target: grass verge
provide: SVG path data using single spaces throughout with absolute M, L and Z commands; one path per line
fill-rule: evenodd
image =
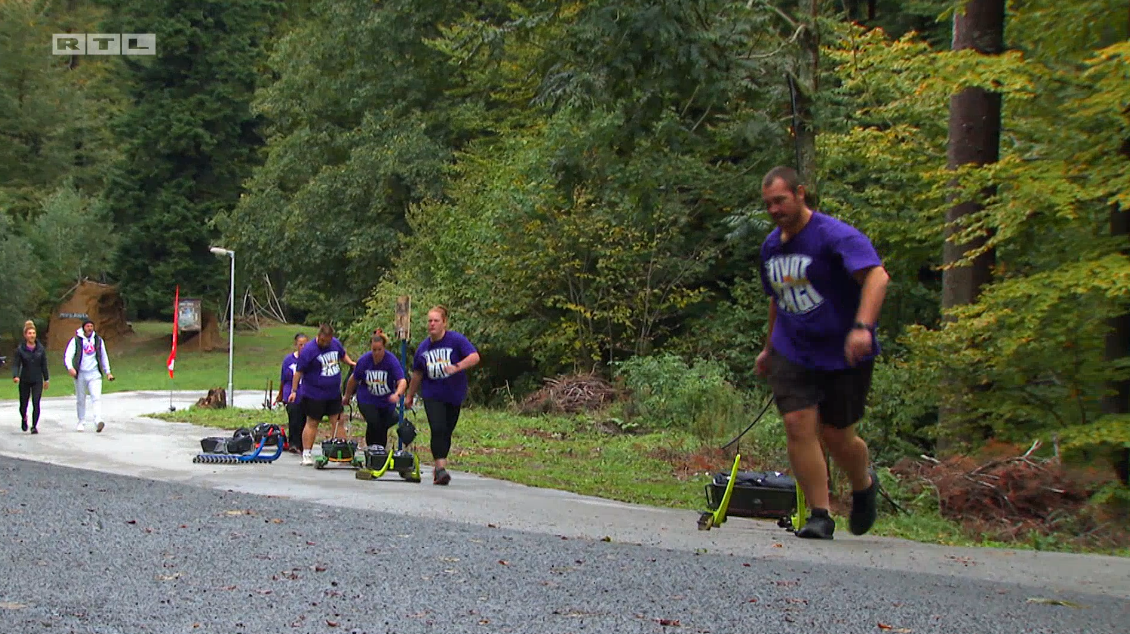
M 227 385 L 228 369 L 227 349 L 210 352 L 201 351 L 195 339 L 179 345 L 175 368 L 175 381 L 168 378 L 167 361 L 171 346 L 171 323 L 134 322 L 134 336 L 108 344 L 107 349 L 115 381 L 103 383 L 103 393 L 160 390 L 200 390 L 203 395 L 209 388 Z M 294 333 L 311 329 L 292 325 L 272 325 L 255 332 L 236 331 L 233 359 L 233 383 L 236 390 L 265 390 L 269 381 L 273 381 L 273 389 L 277 390 L 282 358 L 291 350 Z M 51 384 L 45 396 L 74 395 L 74 385 L 63 365 L 63 350 L 48 350 Z M 0 391 L 0 400 L 18 399 L 18 392 L 13 385 L 9 390 Z M 10 377 L 10 369 L 5 367 L 6 376 Z
M 535 487 L 549 488 L 621 501 L 694 511 L 706 509 L 704 489 L 714 472 L 726 469 L 733 459 L 686 433 L 672 432 L 637 434 L 614 433 L 586 416 L 522 416 L 503 411 L 467 407 L 460 417 L 451 457 L 453 468 Z M 882 513 L 871 534 L 951 546 L 983 546 L 1079 552 L 1079 548 L 1044 537 L 1009 543 L 995 542 L 973 534 L 934 511 L 896 495 L 897 503 L 913 512 L 894 514 L 886 502 L 880 501 Z M 231 429 L 267 422 L 286 423 L 282 410 L 191 410 L 154 414 L 154 418 Z M 421 413 L 412 417 L 419 431 L 415 449 L 426 464 L 431 462 L 426 421 Z M 363 438 L 363 422 L 355 419 L 349 429 L 352 438 Z M 896 492 L 899 485 L 885 469 L 882 475 L 885 487 Z M 848 532 L 846 517 L 838 516 L 838 531 Z M 743 468 L 768 468 L 743 458 Z M 1128 557 L 1130 550 L 1094 551 Z M 688 514 L 687 523 L 694 522 L 698 515 Z

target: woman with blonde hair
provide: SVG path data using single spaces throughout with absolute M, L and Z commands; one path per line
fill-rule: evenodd
M 446 485 L 452 480 L 446 469 L 453 432 L 468 390 L 468 379 L 465 371 L 479 363 L 481 355 L 466 337 L 459 332 L 448 330 L 448 309 L 438 304 L 427 313 L 427 336 L 418 346 L 413 361 L 411 382 L 406 396 L 405 407 L 411 408 L 417 391 L 421 393 L 431 432 L 430 443 L 434 461 L 433 484 Z
M 21 431 L 29 431 L 27 412 L 29 399 L 32 405 L 32 422 L 30 428 L 31 434 L 38 434 L 37 426 L 40 418 L 40 403 L 42 392 L 49 387 L 49 374 L 46 349 L 37 338 L 37 331 L 34 323 L 30 319 L 24 323 L 23 334 L 24 341 L 18 346 L 14 355 L 13 372 L 13 380 L 19 387 L 19 411 L 21 419 Z

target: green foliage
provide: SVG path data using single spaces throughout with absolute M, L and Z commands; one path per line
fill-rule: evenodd
M 1019 441 L 1046 430 L 1094 422 L 1107 381 L 1127 376 L 1124 366 L 1104 361 L 1105 320 L 1128 309 L 1130 259 L 1117 253 L 1125 244 L 1107 237 L 1110 206 L 1126 196 L 1130 163 L 1119 153 L 1130 132 L 1126 62 L 1124 4 L 1104 1 L 1065 3 L 1029 2 L 1009 9 L 1008 53 L 990 58 L 966 52 L 935 51 L 912 34 L 897 40 L 853 26 L 840 26 L 827 51 L 839 84 L 828 96 L 829 107 L 847 107 L 843 124 L 820 139 L 831 184 L 825 191 L 827 206 L 866 229 L 891 265 L 895 280 L 887 304 L 894 308 L 898 349 L 911 376 L 943 378 L 957 389 L 940 390 L 940 381 L 911 381 L 906 399 L 953 409 L 968 441 L 990 434 Z M 979 200 L 984 207 L 954 227 L 954 241 L 983 236 L 996 255 L 995 277 L 976 303 L 953 311 L 944 325 L 921 302 L 933 293 L 927 284 L 916 289 L 911 277 L 917 267 L 937 265 L 945 230 L 944 213 L 954 200 Z M 999 163 L 946 170 L 946 108 L 950 94 L 970 85 L 1001 92 L 1006 107 Z
M 906 455 L 917 455 L 930 451 L 937 417 L 937 405 L 934 396 L 938 382 L 937 375 L 894 355 L 881 355 L 875 365 L 865 418 L 858 425 L 859 434 L 867 441 L 873 460 L 881 464 L 893 464 Z
M 1071 426 L 1057 432 L 1065 459 L 1091 459 L 1096 455 L 1113 457 L 1130 448 L 1130 415 L 1125 414 L 1103 416 L 1091 424 L 1082 424 Z
M 104 198 L 121 233 L 114 270 L 131 309 L 140 315 L 170 315 L 173 288 L 179 285 L 183 295 L 219 299 L 227 294 L 226 268 L 209 250 L 215 236 L 210 224 L 214 216 L 236 205 L 260 140 L 256 117 L 249 108 L 256 81 L 256 60 L 281 4 L 273 0 L 189 1 L 107 0 L 111 11 L 103 25 L 105 32 L 151 32 L 157 35 L 157 56 L 115 59 L 134 104 L 115 121 L 115 133 L 124 155 L 114 170 Z
M 653 356 L 637 356 L 616 364 L 616 373 L 631 394 L 625 414 L 628 421 L 648 430 L 674 429 L 689 432 L 704 440 L 716 439 L 729 432 L 743 428 L 746 421 L 746 399 L 726 378 L 724 369 L 719 363 L 709 360 L 700 360 L 689 366 L 680 357 L 667 353 Z
M 23 239 L 12 231 L 12 221 L 4 214 L 0 214 L 0 295 L 3 299 L 0 303 L 0 334 L 4 334 L 18 332 L 29 315 L 24 310 L 31 302 L 34 291 L 34 269 L 29 265 L 26 245 Z
M 38 258 L 38 285 L 42 292 L 41 299 L 53 308 L 56 300 L 69 290 L 76 281 L 88 277 L 96 280 L 109 270 L 113 253 L 116 247 L 117 235 L 106 209 L 99 201 L 88 198 L 76 189 L 71 181 L 67 181 L 43 201 L 42 211 L 29 229 L 29 239 Z
M 223 211 L 216 220 L 225 240 L 247 256 L 247 272 L 256 278 L 268 273 L 281 281 L 282 298 L 291 308 L 322 322 L 356 318 L 369 291 L 389 273 L 399 237 L 409 231 L 405 217 L 412 205 L 442 194 L 442 167 L 450 158 L 453 133 L 448 119 L 449 98 L 442 92 L 452 71 L 423 40 L 436 34 L 436 23 L 452 12 L 455 3 L 406 0 L 376 4 L 362 0 L 314 2 L 308 18 L 298 20 L 273 48 L 268 63 L 273 79 L 255 94 L 254 111 L 267 121 L 266 161 L 246 183 L 247 194 L 234 209 Z

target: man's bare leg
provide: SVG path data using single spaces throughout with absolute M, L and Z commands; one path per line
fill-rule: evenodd
M 827 467 L 821 445 L 819 430 L 818 411 L 816 406 L 784 414 L 788 454 L 793 473 L 804 494 L 809 507 L 828 510 L 829 506 L 829 492 L 827 478 Z

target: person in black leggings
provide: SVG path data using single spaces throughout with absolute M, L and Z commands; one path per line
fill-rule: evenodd
M 479 363 L 481 355 L 462 333 L 448 330 L 448 311 L 443 305 L 437 305 L 428 312 L 427 330 L 429 335 L 417 348 L 412 367 L 412 376 L 404 406 L 411 409 L 416 392 L 421 392 L 431 432 L 430 444 L 434 460 L 434 484 L 447 485 L 452 478 L 446 469 L 454 429 L 457 424 L 462 404 L 466 397 L 468 388 L 467 370 Z
M 400 363 L 393 354 L 386 352 L 390 340 L 379 328 L 371 337 L 371 350 L 359 358 L 348 380 L 342 406 L 348 405 L 356 393 L 359 409 L 366 422 L 366 446 L 379 445 L 388 448 L 388 431 L 398 423 L 396 407 L 408 386 Z
M 294 351 L 282 359 L 279 391 L 275 400 L 275 404 L 285 404 L 288 417 L 288 428 L 287 435 L 290 453 L 300 454 L 302 450 L 302 435 L 306 421 L 301 401 L 290 402 L 289 398 L 299 353 L 309 340 L 308 336 L 302 333 L 297 333 L 294 338 Z
M 14 355 L 13 372 L 13 380 L 19 387 L 19 411 L 21 419 L 21 431 L 28 431 L 27 409 L 30 400 L 32 407 L 32 423 L 30 429 L 31 434 L 38 434 L 37 426 L 40 418 L 40 402 L 43 391 L 49 388 L 49 374 L 46 349 L 37 339 L 37 332 L 34 323 L 29 320 L 25 322 L 23 334 L 24 342 L 19 345 Z

